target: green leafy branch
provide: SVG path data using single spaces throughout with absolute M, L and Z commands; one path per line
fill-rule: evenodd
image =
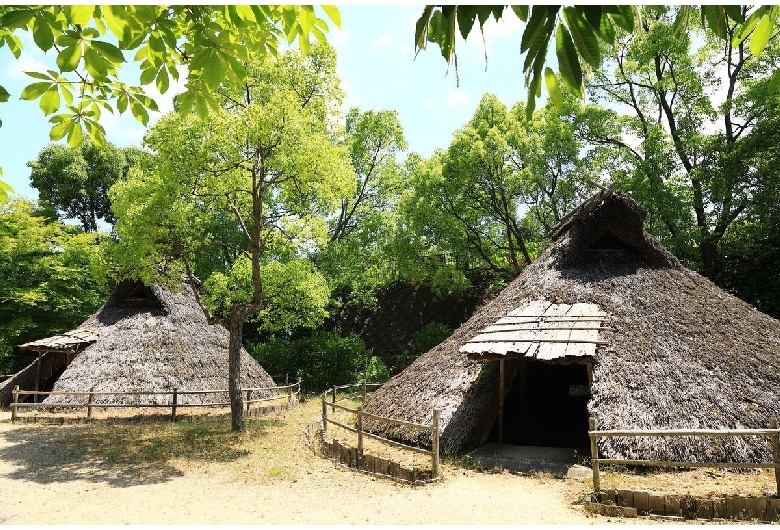
M 477 22 L 484 41 L 484 26 L 491 16 L 498 22 L 508 6 L 525 25 L 521 37 L 521 52 L 526 54 L 523 66 L 528 94 L 525 112 L 530 119 L 534 111 L 536 98 L 541 97 L 541 86 L 543 77 L 550 98 L 561 108 L 563 99 L 559 79 L 565 89 L 581 98 L 584 94 L 583 76 L 601 65 L 600 42 L 614 44 L 617 27 L 629 32 L 642 28 L 639 6 L 621 5 L 603 6 L 593 5 L 558 6 L 554 5 L 516 6 L 488 5 L 466 6 L 437 6 L 427 5 L 416 24 L 415 47 L 417 52 L 425 49 L 428 43 L 437 44 L 447 64 L 457 63 L 455 44 L 458 33 L 465 40 L 474 29 Z M 703 5 L 699 8 L 703 25 L 725 40 L 729 39 L 728 33 L 729 21 L 739 23 L 731 45 L 736 47 L 747 38 L 753 55 L 761 54 L 775 32 L 780 6 L 761 5 L 745 20 L 743 16 L 743 7 L 738 5 Z M 675 27 L 676 34 L 681 35 L 687 31 L 695 6 L 679 6 Z M 559 72 L 545 66 L 550 44 L 554 40 Z

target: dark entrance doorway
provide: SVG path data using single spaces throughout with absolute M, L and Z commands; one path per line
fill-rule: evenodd
M 512 388 L 504 402 L 503 429 L 503 442 L 507 444 L 574 448 L 589 447 L 587 403 L 589 396 L 588 367 L 584 364 L 558 364 L 526 359 L 519 359 L 516 375 L 512 383 Z

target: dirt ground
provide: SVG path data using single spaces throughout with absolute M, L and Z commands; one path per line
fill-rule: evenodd
M 588 513 L 580 501 L 590 482 L 541 475 L 525 476 L 501 472 L 485 473 L 459 467 L 455 461 L 443 464 L 443 478 L 439 483 L 412 487 L 350 471 L 312 453 L 304 443 L 303 428 L 317 418 L 319 404 L 313 401 L 286 412 L 250 422 L 248 435 L 230 434 L 227 420 L 191 423 L 93 421 L 87 424 L 50 425 L 0 423 L 0 524 L 29 525 L 58 524 L 404 524 L 551 524 L 584 525 L 614 522 L 648 524 L 649 519 L 610 519 Z

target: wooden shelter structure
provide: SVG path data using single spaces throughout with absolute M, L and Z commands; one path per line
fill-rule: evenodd
M 483 306 L 445 341 L 425 353 L 374 393 L 364 409 L 369 414 L 425 424 L 431 421 L 433 409 L 440 410 L 441 448 L 444 453 L 460 453 L 502 436 L 507 444 L 588 447 L 588 417 L 595 417 L 598 430 L 766 428 L 771 418 L 780 416 L 780 322 L 760 312 L 684 266 L 643 228 L 646 210 L 627 194 L 603 188 L 564 218 L 549 234 L 554 242 L 495 298 Z M 612 437 L 599 440 L 599 454 L 606 458 L 694 461 L 763 461 L 772 456 L 767 440 L 755 436 L 717 440 L 700 437 L 671 439 Z M 430 439 L 425 433 L 377 424 L 364 426 L 384 436 L 429 447 Z
M 34 390 L 39 391 L 41 387 L 41 377 L 45 360 L 48 367 L 48 378 L 54 377 L 56 371 L 67 368 L 75 355 L 85 347 L 94 342 L 100 334 L 98 330 L 84 328 L 79 328 L 65 333 L 26 343 L 19 346 L 20 350 L 33 351 L 37 353 Z

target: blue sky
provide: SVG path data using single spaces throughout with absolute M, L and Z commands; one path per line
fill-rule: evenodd
M 492 91 L 508 106 L 526 98 L 520 51 L 520 23 L 508 9 L 500 22 L 490 21 L 486 27 L 487 65 L 482 40 L 478 33 L 457 43 L 459 86 L 453 66 L 447 73 L 447 66 L 437 47 L 431 47 L 414 57 L 414 24 L 423 10 L 423 5 L 399 5 L 379 6 L 339 5 L 342 18 L 341 29 L 329 32 L 329 40 L 338 53 L 338 70 L 345 93 L 344 110 L 356 106 L 364 110 L 392 109 L 397 111 L 411 150 L 428 157 L 436 147 L 447 148 L 454 132 L 469 120 L 483 94 Z M 26 166 L 49 142 L 49 123 L 35 102 L 22 101 L 18 98 L 24 86 L 34 81 L 22 72 L 26 70 L 39 70 L 54 62 L 54 54 L 43 55 L 34 45 L 29 37 L 23 36 L 25 51 L 18 62 L 6 48 L 0 49 L 0 82 L 11 94 L 10 102 L 0 104 L 0 164 L 4 172 L 3 178 L 21 195 L 37 199 L 37 191 L 29 186 L 30 169 Z M 118 146 L 141 145 L 145 128 L 128 113 L 122 117 L 105 115 L 102 122 L 107 131 L 107 139 Z M 171 110 L 172 89 L 163 96 L 152 94 L 163 111 Z M 125 65 L 123 80 L 137 84 L 131 67 Z M 152 114 L 152 123 L 161 116 Z

